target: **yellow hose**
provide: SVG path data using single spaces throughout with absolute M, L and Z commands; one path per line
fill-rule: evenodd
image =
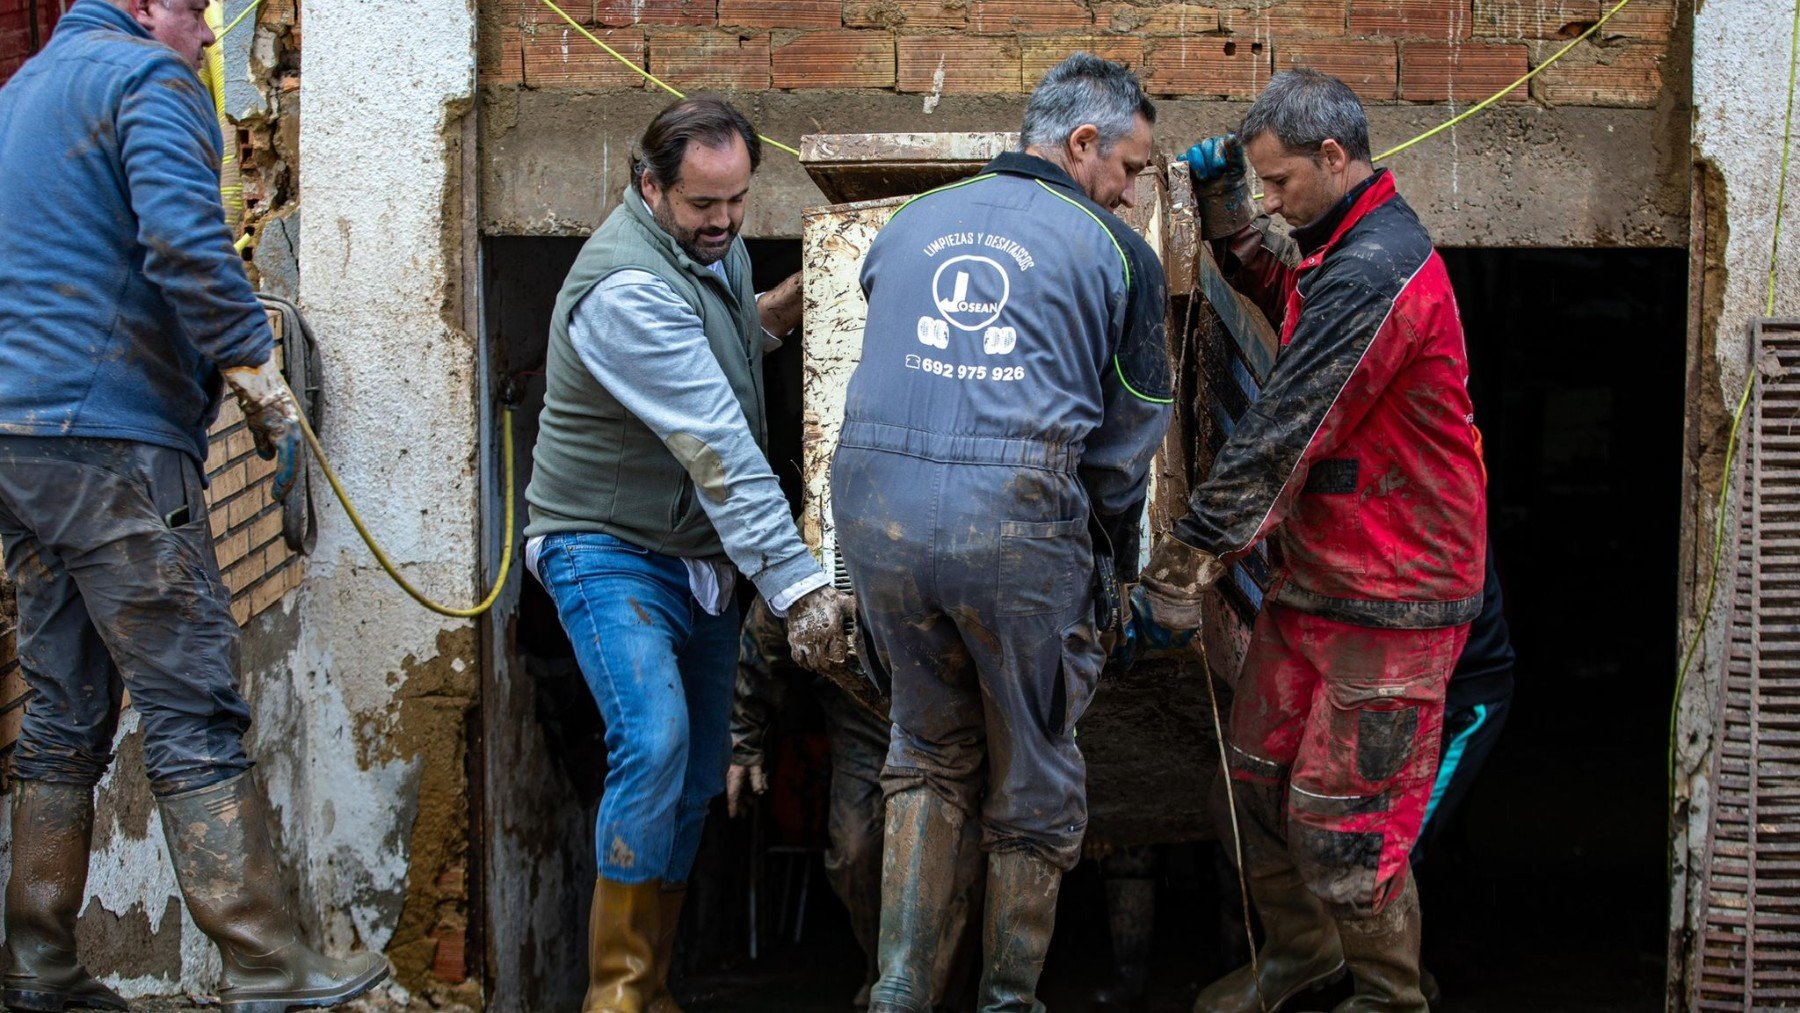
M 204 61 L 199 73 L 213 100 L 221 138 L 220 161 L 221 197 L 227 223 L 234 233 L 241 227 L 245 212 L 241 174 L 237 160 L 236 127 L 226 113 L 224 87 L 225 81 L 224 58 L 221 45 L 215 44 L 204 50 Z M 222 38 L 227 30 L 223 20 L 223 0 L 211 0 L 206 10 L 207 23 L 217 38 Z
M 304 414 L 299 415 L 303 434 L 330 485 L 354 527 L 383 569 L 398 586 L 422 606 L 435 613 L 454 618 L 471 618 L 479 616 L 491 609 L 504 587 L 513 558 L 513 541 L 515 521 L 513 406 L 507 405 L 503 412 L 503 435 L 502 466 L 504 474 L 504 546 L 499 572 L 491 589 L 477 605 L 465 608 L 447 606 L 432 600 L 408 581 L 380 546 L 354 506 Z

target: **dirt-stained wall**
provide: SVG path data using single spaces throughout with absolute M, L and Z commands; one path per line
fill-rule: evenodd
M 1676 741 L 1669 1009 L 1687 1009 L 1697 955 L 1692 934 L 1699 922 L 1706 828 L 1710 814 L 1710 777 L 1732 585 L 1724 580 L 1711 613 L 1700 615 L 1713 556 L 1717 507 L 1732 414 L 1743 391 L 1750 360 L 1747 326 L 1765 312 L 1772 283 L 1774 316 L 1800 317 L 1800 252 L 1796 252 L 1793 226 L 1800 221 L 1800 186 L 1790 177 L 1780 253 L 1771 271 L 1789 72 L 1788 30 L 1795 12 L 1787 0 L 1712 0 L 1695 12 L 1693 42 L 1693 216 L 1687 442 L 1684 470 L 1682 645 L 1685 650 L 1706 623 L 1680 702 Z M 1729 560 L 1736 542 L 1736 492 L 1728 505 L 1724 555 Z M 1741 488 L 1743 476 L 1733 469 L 1733 489 Z

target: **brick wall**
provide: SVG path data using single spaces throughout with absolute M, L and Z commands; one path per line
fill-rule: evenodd
M 281 509 L 270 496 L 274 463 L 260 458 L 254 451 L 253 439 L 233 398 L 227 398 L 211 435 L 211 451 L 208 460 L 210 519 L 223 579 L 233 595 L 232 614 L 241 626 L 271 606 L 302 582 L 304 558 L 289 552 L 281 535 Z M 17 737 L 28 694 L 16 658 L 16 606 L 11 588 L 0 575 L 0 755 L 8 755 Z M 280 318 L 271 318 L 279 336 Z
M 1246 8 L 1239 1 L 1153 4 L 1087 0 L 559 0 L 559 6 L 631 61 L 683 89 L 760 90 L 880 89 L 906 93 L 1027 92 L 1046 69 L 1069 52 L 1086 48 L 1136 67 L 1150 91 L 1161 97 L 1250 98 L 1276 70 L 1308 65 L 1342 77 L 1369 102 L 1465 102 L 1488 96 L 1525 73 L 1599 18 L 1600 0 L 1288 0 Z M 1605 106 L 1652 106 L 1662 88 L 1663 66 L 1676 16 L 1675 0 L 1635 0 L 1594 36 L 1508 101 Z M 482 83 L 575 91 L 644 87 L 642 80 L 575 32 L 541 0 L 480 0 L 483 7 Z M 823 124 L 824 129 L 854 131 L 854 124 Z
M 47 43 L 57 19 L 73 0 L 0 0 L 0 85 L 4 84 L 27 58 Z

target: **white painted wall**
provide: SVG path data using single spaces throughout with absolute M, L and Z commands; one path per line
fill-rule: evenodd
M 462 170 L 445 138 L 455 134 L 474 83 L 473 16 L 468 0 L 364 0 L 307 4 L 302 69 L 300 302 L 317 336 L 323 361 L 327 450 L 365 519 L 413 583 L 440 599 L 463 605 L 472 599 L 477 557 L 475 350 L 473 340 L 446 320 L 446 293 L 462 266 L 446 254 L 446 234 L 459 239 L 458 209 L 447 200 Z M 426 612 L 394 588 L 335 504 L 321 503 L 319 538 L 300 597 L 301 642 L 293 660 L 291 693 L 263 693 L 258 718 L 282 743 L 262 760 L 270 797 L 284 800 L 282 838 L 314 907 L 327 915 L 327 942 L 383 947 L 391 938 L 403 894 L 418 774 L 406 760 L 380 758 L 399 713 L 394 698 L 406 680 L 403 661 L 427 662 L 437 656 L 439 632 L 467 625 Z
M 1709 351 L 1718 366 L 1718 388 L 1690 391 L 1690 398 L 1717 398 L 1728 413 L 1737 405 L 1746 377 L 1748 324 L 1765 312 L 1788 82 L 1793 0 L 1713 0 L 1695 7 L 1693 45 L 1693 147 L 1696 160 L 1712 164 L 1723 177 L 1727 236 L 1708 235 L 1708 245 L 1723 244 L 1722 313 L 1712 324 L 1718 343 Z M 1729 589 L 1722 586 L 1682 697 L 1679 791 L 1692 799 L 1685 833 L 1677 837 L 1672 920 L 1676 926 L 1697 924 L 1698 870 L 1709 811 L 1710 788 L 1707 782 L 1717 691 L 1722 675 Z M 1796 159 L 1789 176 L 1774 316 L 1800 317 L 1800 159 Z M 1711 569 L 1718 486 L 1701 488 L 1697 514 L 1688 518 L 1700 561 L 1697 598 Z M 1684 592 L 1683 648 L 1693 635 L 1698 604 L 1686 601 Z M 1727 529 L 1728 546 L 1736 533 Z

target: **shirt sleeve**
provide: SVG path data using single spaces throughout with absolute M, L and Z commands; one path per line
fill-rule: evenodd
M 210 100 L 193 71 L 172 55 L 156 58 L 125 90 L 117 116 L 121 157 L 139 242 L 145 251 L 143 273 L 162 293 L 189 340 L 219 368 L 262 365 L 272 355 L 273 339 L 265 311 L 256 297 L 225 222 L 218 169 L 221 138 Z
M 1314 463 L 1330 455 L 1359 423 L 1410 358 L 1415 344 L 1405 329 L 1386 326 L 1395 298 L 1348 277 L 1324 275 L 1307 295 L 1306 304 L 1268 382 L 1217 455 L 1210 473 L 1189 495 L 1190 512 L 1172 530 L 1180 540 L 1231 562 L 1264 538 L 1287 516 Z
M 568 330 L 577 355 L 596 380 L 657 435 L 692 477 L 703 509 L 719 534 L 728 557 L 768 599 L 778 599 L 795 586 L 824 574 L 798 535 L 786 499 L 707 340 L 699 315 L 662 280 L 645 271 L 623 270 L 604 279 L 575 307 Z
M 1111 543 L 1117 565 L 1135 569 L 1137 534 L 1143 510 L 1149 468 L 1168 428 L 1173 396 L 1166 337 L 1166 283 L 1161 265 L 1147 248 L 1137 242 L 1121 241 L 1127 268 L 1127 288 L 1118 325 L 1118 339 L 1109 362 L 1104 364 L 1101 381 L 1104 415 L 1100 426 L 1087 437 L 1078 474 L 1088 493 L 1095 518 Z
M 1253 222 L 1234 234 L 1216 242 L 1214 251 L 1226 280 L 1235 288 L 1251 299 L 1275 328 L 1281 328 L 1285 314 L 1285 283 L 1300 258 L 1297 246 L 1291 238 L 1274 230 L 1272 218 L 1260 214 Z

